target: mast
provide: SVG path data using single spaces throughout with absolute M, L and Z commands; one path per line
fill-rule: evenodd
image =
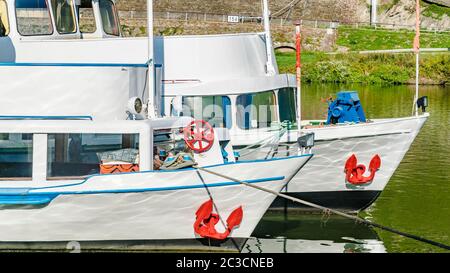
M 153 0 L 147 0 L 147 27 L 148 49 L 148 73 L 147 77 L 148 95 L 148 105 L 147 103 L 148 119 L 152 119 L 157 117 L 157 107 L 155 104 L 155 83 L 154 60 L 154 52 L 153 29 Z
M 420 1 L 416 0 L 416 35 L 414 41 L 414 51 L 416 55 L 416 91 L 414 101 L 414 111 L 416 116 L 418 116 L 418 110 L 417 102 L 419 98 L 419 75 L 420 55 Z
M 377 0 L 371 0 L 371 25 L 375 26 L 376 28 L 377 20 L 377 4 L 378 6 Z
M 270 26 L 270 13 L 268 4 L 268 0 L 263 0 L 263 15 L 264 27 L 266 46 L 267 59 L 266 66 L 266 74 L 269 75 L 274 75 L 276 74 L 275 67 L 273 61 L 273 49 L 271 33 Z

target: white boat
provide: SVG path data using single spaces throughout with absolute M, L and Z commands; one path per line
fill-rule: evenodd
M 296 83 L 295 75 L 278 74 L 268 31 L 261 33 L 218 35 L 198 35 L 154 38 L 155 70 L 155 108 L 161 115 L 178 116 L 183 110 L 183 105 L 189 105 L 194 112 L 184 114 L 207 120 L 215 126 L 229 128 L 235 148 L 239 149 L 264 142 L 281 142 L 288 154 L 297 150 L 296 143 L 298 135 L 296 131 L 286 134 L 280 139 L 278 125 L 285 120 L 295 123 L 297 119 L 295 96 Z M 149 58 L 140 53 L 148 50 L 147 38 L 125 38 L 106 36 L 104 22 L 97 15 L 97 32 L 88 36 L 78 31 L 71 35 L 54 32 L 51 37 L 39 36 L 25 37 L 11 26 L 8 36 L 0 37 L 0 46 L 11 49 L 0 54 L 0 79 L 2 83 L 1 96 L 9 98 L 0 101 L 0 107 L 5 115 L 57 115 L 88 116 L 98 120 L 131 118 L 127 105 L 137 97 L 146 102 L 146 69 Z M 368 123 L 350 124 L 328 127 L 313 126 L 303 132 L 313 132 L 318 145 L 315 149 L 316 156 L 306 170 L 308 174 L 299 173 L 287 190 L 291 195 L 330 207 L 354 211 L 364 209 L 372 203 L 383 190 L 425 122 L 429 114 L 402 118 L 374 120 Z M 377 153 L 381 159 L 381 166 L 371 183 L 355 186 L 347 183 L 344 168 L 347 161 L 354 153 L 358 160 L 366 166 Z M 28 92 L 35 89 L 41 97 L 46 97 L 46 103 L 36 104 Z M 14 2 L 9 1 L 9 18 L 12 26 L 16 23 Z M 252 100 L 267 106 L 262 115 L 252 108 Z M 94 14 L 101 14 L 99 1 L 93 1 Z M 73 57 L 67 57 L 65 47 L 73 53 Z M 256 159 L 268 155 L 248 154 Z M 311 121 L 303 121 L 303 125 L 309 127 Z M 54 96 L 55 92 L 60 93 L 65 90 L 60 96 Z M 43 73 L 43 68 L 51 73 Z M 15 70 L 20 68 L 23 74 Z
M 0 133 L 10 135 L 19 134 L 31 136 L 25 140 L 18 140 L 29 149 L 12 152 L 25 154 L 27 161 L 18 163 L 13 159 L 2 159 L 0 199 L 0 247 L 10 249 L 21 248 L 52 248 L 67 242 L 75 241 L 90 247 L 96 242 L 121 242 L 140 241 L 149 246 L 199 249 L 212 245 L 239 249 L 252 232 L 273 200 L 274 196 L 226 179 L 190 168 L 170 171 L 154 170 L 152 145 L 158 146 L 157 136 L 179 132 L 179 128 L 189 125 L 190 118 L 147 121 L 127 121 L 101 122 L 86 120 L 0 120 Z M 277 191 L 281 190 L 292 177 L 311 156 L 297 156 L 277 160 L 233 162 L 232 156 L 225 163 L 220 146 L 224 143 L 216 140 L 212 149 L 204 154 L 195 154 L 196 161 L 205 168 Z M 105 152 L 119 151 L 127 145 L 125 140 L 117 147 L 84 145 L 77 148 L 76 136 L 81 138 L 94 134 L 102 134 L 132 139 L 131 144 L 139 153 L 139 171 L 134 173 L 99 173 L 99 166 L 105 163 L 91 157 L 100 151 Z M 201 206 L 210 199 L 214 200 L 214 211 L 223 221 L 217 224 L 217 234 L 226 233 L 228 227 L 225 219 L 237 209 L 242 207 L 243 217 L 237 228 L 232 229 L 227 240 L 202 240 L 202 235 L 195 230 L 196 214 Z M 6 150 L 14 148 L 10 143 L 1 148 L 3 157 L 7 154 Z M 115 163 L 115 167 L 125 163 Z
M 154 63 L 150 44 L 153 39 L 126 39 L 109 37 L 120 34 L 111 30 L 118 28 L 113 2 L 108 0 L 91 1 L 98 31 L 88 35 L 81 33 L 74 1 L 60 0 L 52 1 L 0 0 L 0 16 L 4 31 L 0 32 L 0 179 L 2 183 L 0 190 L 0 249 L 59 249 L 81 243 L 81 249 L 96 249 L 122 243 L 139 248 L 149 246 L 153 249 L 178 249 L 239 250 L 274 199 L 272 195 L 191 167 L 192 157 L 200 167 L 279 192 L 313 155 L 307 154 L 269 160 L 236 161 L 228 131 L 220 128 L 214 129 L 205 122 L 198 123 L 190 118 L 155 118 L 143 101 L 152 100 L 159 90 L 150 83 L 158 81 L 158 65 Z M 162 170 L 159 157 L 167 158 L 162 167 L 173 168 L 174 164 L 187 164 L 182 169 Z M 122 49 L 127 45 L 137 50 L 133 58 Z
M 246 158 L 266 158 L 274 155 L 258 148 L 260 143 L 276 142 L 278 155 L 284 156 L 298 150 L 297 141 L 299 135 L 298 128 L 282 135 L 277 127 L 285 121 L 296 124 L 298 116 L 296 97 L 296 79 L 294 75 L 279 74 L 271 45 L 267 41 L 267 33 L 212 36 L 165 37 L 162 41 L 163 47 L 156 51 L 157 59 L 163 61 L 164 87 L 163 95 L 165 103 L 164 108 L 166 115 L 186 115 L 208 120 L 216 126 L 229 128 L 233 139 L 233 144 L 237 150 L 255 146 L 253 150 L 245 150 Z M 302 121 L 302 134 L 314 133 L 316 144 L 314 148 L 315 156 L 302 172 L 297 175 L 285 190 L 291 195 L 323 206 L 351 211 L 363 210 L 372 204 L 384 189 L 429 116 L 428 112 L 407 117 L 380 119 L 372 119 L 357 124 L 350 122 L 323 126 L 327 121 Z M 357 179 L 367 183 L 349 183 L 345 170 L 346 164 L 354 154 L 357 160 L 355 170 L 359 163 L 368 168 L 371 161 L 378 155 L 381 164 L 376 169 L 372 178 L 369 170 Z M 273 207 L 296 206 L 292 203 L 278 200 Z M 267 68 L 271 61 L 276 73 L 271 73 Z
M 284 121 L 288 121 L 295 125 L 296 121 L 295 92 L 295 78 L 291 75 L 264 76 L 262 59 L 254 70 L 248 69 L 246 60 L 241 58 L 239 53 L 245 50 L 235 45 L 236 58 L 216 56 L 214 60 L 216 76 L 220 75 L 221 79 L 213 78 L 210 74 L 192 69 L 182 69 L 187 66 L 170 65 L 168 56 L 164 65 L 166 114 L 179 115 L 188 115 L 208 120 L 217 126 L 229 128 L 236 151 L 256 144 L 254 151 L 258 151 L 258 143 L 280 142 L 279 155 L 285 156 L 297 151 L 298 147 L 296 141 L 299 136 L 297 130 L 292 130 L 280 137 L 279 125 Z M 326 120 L 302 121 L 302 134 L 315 133 L 314 159 L 295 177 L 286 190 L 290 195 L 328 207 L 354 211 L 363 210 L 373 203 L 384 189 L 429 116 L 428 112 L 416 116 L 381 119 L 375 119 L 362 123 L 346 123 L 324 127 Z M 359 163 L 368 166 L 374 156 L 379 155 L 381 159 L 381 166 L 371 183 L 354 186 L 346 181 L 345 167 L 347 161 L 354 153 Z M 190 43 L 184 43 L 183 48 L 177 48 L 176 52 L 206 52 L 209 46 L 206 42 L 200 45 L 200 39 L 189 49 Z M 212 56 L 205 54 L 200 55 L 192 54 L 200 67 L 211 61 Z M 266 158 L 269 154 L 246 151 L 246 158 Z M 251 110 L 254 104 L 255 109 L 268 105 L 263 112 L 268 114 L 260 120 L 257 110 Z M 236 78 L 240 71 L 246 69 L 254 73 L 245 78 Z M 197 81 L 186 82 L 180 81 L 180 74 Z M 229 36 L 228 40 L 239 40 L 240 36 Z M 246 98 L 251 98 L 256 103 L 247 103 Z M 235 66 L 226 66 L 226 64 L 234 61 Z M 278 207 L 286 203 L 281 202 L 273 205 Z M 170 55 L 172 50 L 164 53 Z M 191 58 L 187 63 L 194 62 Z M 260 44 L 261 52 L 264 48 Z

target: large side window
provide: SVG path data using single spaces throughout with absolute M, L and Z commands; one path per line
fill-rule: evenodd
M 117 36 L 120 36 L 119 23 L 119 22 L 116 9 L 113 2 L 109 0 L 100 0 L 99 3 L 101 17 L 104 30 L 106 34 Z
M 32 154 L 33 150 L 32 135 L 27 135 L 24 141 L 22 134 L 6 134 L 2 133 L 0 136 L 0 180 L 23 179 L 27 180 L 32 178 L 32 161 L 33 157 Z
M 81 5 L 79 9 L 79 22 L 80 32 L 85 33 L 94 33 L 96 30 L 96 25 L 94 12 L 91 0 L 81 0 Z
M 53 28 L 49 9 L 46 0 L 16 0 L 16 11 L 17 25 L 18 31 L 21 35 L 25 36 L 42 35 L 51 35 L 53 32 Z
M 75 13 L 74 9 L 73 0 L 51 0 L 54 19 L 58 33 L 62 34 L 66 34 L 75 33 L 77 30 L 76 26 Z
M 10 30 L 9 23 L 7 8 L 7 5 L 5 1 L 4 0 L 0 0 L 0 37 L 8 36 Z
M 285 121 L 289 121 L 293 123 L 297 122 L 296 117 L 297 117 L 296 112 L 296 96 L 295 89 L 293 88 L 284 88 L 279 90 L 278 96 L 279 100 L 280 118 L 281 122 Z
M 113 163 L 122 164 L 138 164 L 139 157 L 138 152 L 138 134 L 127 134 L 123 135 L 117 134 L 48 134 L 48 162 L 47 175 L 48 179 L 61 179 L 75 177 L 82 177 L 100 173 L 100 165 Z
M 208 122 L 213 126 L 219 128 L 231 128 L 232 124 L 231 117 L 231 103 L 230 99 L 226 96 L 203 96 L 199 97 L 183 97 L 183 113 L 181 113 L 185 116 L 190 116 L 196 119 L 200 119 L 204 120 Z
M 237 98 L 237 124 L 239 128 L 244 129 L 266 128 L 271 126 L 272 122 L 277 121 L 276 101 L 275 94 L 272 90 L 267 92 L 248 94 L 242 95 Z

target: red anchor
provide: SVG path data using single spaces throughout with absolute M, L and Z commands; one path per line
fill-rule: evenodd
M 345 167 L 346 181 L 354 185 L 361 185 L 370 183 L 374 180 L 376 173 L 381 167 L 381 159 L 379 155 L 375 155 L 372 159 L 369 166 L 370 176 L 364 176 L 366 170 L 366 166 L 362 164 L 358 165 L 356 156 L 353 154 L 347 161 Z
M 227 227 L 225 232 L 221 233 L 217 232 L 214 226 L 219 222 L 220 218 L 218 214 L 212 213 L 213 209 L 213 200 L 211 199 L 200 206 L 196 213 L 196 220 L 194 224 L 194 232 L 204 238 L 214 239 L 219 240 L 225 240 L 230 234 L 233 229 L 241 224 L 243 216 L 243 211 L 242 206 L 233 211 L 230 215 L 227 220 Z

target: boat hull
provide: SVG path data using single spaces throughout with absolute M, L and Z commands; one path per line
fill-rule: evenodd
M 377 198 L 385 188 L 429 116 L 429 114 L 417 117 L 378 120 L 373 123 L 306 129 L 305 133 L 315 133 L 316 141 L 314 148 L 315 156 L 289 184 L 283 191 L 295 197 L 328 207 L 350 211 L 358 211 L 369 207 Z M 354 154 L 358 158 L 358 164 L 364 164 L 367 168 L 371 160 L 377 153 L 381 158 L 381 167 L 376 173 L 374 180 L 370 183 L 357 186 L 351 184 L 346 181 L 345 168 L 346 161 Z M 286 136 L 281 141 L 284 146 L 290 147 L 284 151 L 281 147 L 279 155 L 283 156 L 297 152 L 298 148 L 297 143 L 286 143 L 286 138 L 296 139 L 292 136 Z M 276 200 L 272 207 L 277 208 L 292 207 L 304 209 L 311 209 L 303 206 L 282 200 Z
M 159 246 L 168 245 L 178 245 L 178 242 L 192 242 L 188 245 L 209 247 L 217 244 L 201 238 L 194 231 L 195 213 L 204 202 L 213 197 L 216 211 L 224 222 L 234 209 L 242 205 L 244 213 L 243 222 L 230 234 L 231 240 L 249 238 L 254 229 L 274 199 L 274 195 L 234 182 L 226 181 L 222 178 L 192 169 L 162 172 L 145 172 L 133 174 L 95 176 L 77 184 L 30 189 L 26 190 L 28 197 L 36 204 L 25 206 L 3 205 L 0 211 L 0 242 L 7 246 L 19 246 L 23 243 L 57 243 L 74 241 L 79 242 L 104 242 L 113 241 L 156 242 Z M 210 170 L 243 180 L 279 192 L 312 156 L 310 155 L 276 160 L 243 162 L 209 167 Z M 2 189 L 2 203 L 17 197 L 14 193 L 17 189 Z M 216 227 L 218 232 L 224 232 L 225 226 L 219 222 Z

